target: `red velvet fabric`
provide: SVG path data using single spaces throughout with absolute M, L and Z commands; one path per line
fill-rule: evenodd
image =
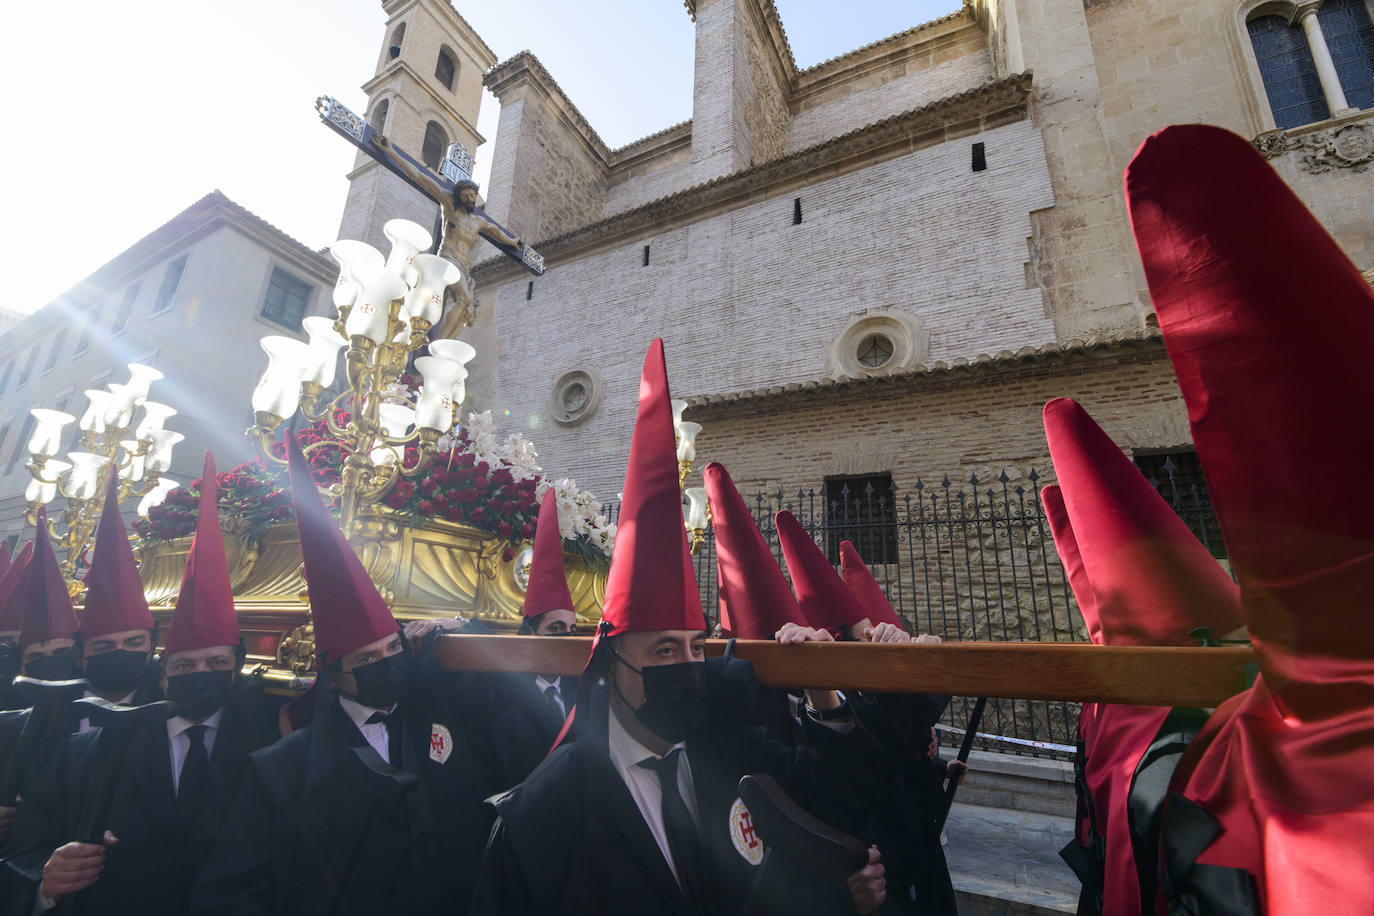
M 775 521 L 785 560 L 804 620 L 809 627 L 834 631 L 852 626 L 868 617 L 866 610 L 835 571 L 822 551 L 789 511 L 783 510 L 776 514 Z
M 27 595 L 27 580 L 25 574 L 33 553 L 33 546 L 30 542 L 25 544 L 18 555 L 8 567 L 0 581 L 0 632 L 16 632 L 22 628 L 23 610 Z M 18 586 L 22 579 L 24 586 L 21 590 Z
M 147 604 L 137 565 L 120 512 L 118 501 L 119 478 L 116 466 L 112 462 L 109 466 L 104 505 L 97 528 L 91 565 L 84 579 L 87 591 L 81 626 L 82 639 L 87 642 L 111 633 L 139 629 L 154 630 L 155 624 Z
M 724 466 L 712 461 L 703 471 L 716 544 L 721 627 L 736 637 L 748 639 L 770 639 L 786 622 L 798 622 L 803 619 L 798 604 L 770 549 L 760 533 L 749 510 Z
M 79 626 L 66 584 L 49 537 L 46 508 L 40 508 L 37 513 L 32 558 L 21 581 L 16 585 L 16 592 L 23 588 L 22 594 L 26 595 L 21 632 L 18 643 L 21 649 L 50 639 L 75 637 Z
M 875 626 L 880 623 L 888 623 L 898 627 L 904 627 L 891 603 L 852 543 L 842 539 L 840 546 L 841 574 L 845 584 L 858 600 L 870 620 Z
M 1171 127 L 1146 140 L 1127 171 L 1125 195 L 1159 323 L 1184 396 L 1195 442 L 1241 591 L 1262 677 L 1243 697 L 1219 708 L 1174 775 L 1174 788 L 1218 819 L 1221 831 L 1197 861 L 1250 871 L 1265 912 L 1279 914 L 1353 912 L 1374 898 L 1374 589 L 1374 494 L 1361 483 L 1374 449 L 1374 425 L 1366 421 L 1374 401 L 1369 355 L 1374 346 L 1374 293 L 1328 234 L 1247 141 L 1216 127 Z
M 326 663 L 336 662 L 349 652 L 398 632 L 398 625 L 353 549 L 324 505 L 307 463 L 294 436 L 287 432 L 286 437 L 293 496 L 317 651 L 324 654 Z
M 0 580 L 8 571 L 11 564 L 11 550 L 8 540 L 0 544 Z
M 1077 402 L 1062 397 L 1048 402 L 1043 411 L 1044 425 L 1059 486 L 1042 492 L 1052 533 L 1094 643 L 1110 645 L 1187 645 L 1195 641 L 1186 634 L 1195 627 L 1208 624 L 1219 636 L 1241 625 L 1238 587 L 1116 445 Z M 1131 842 L 1127 803 L 1136 767 L 1170 712 L 1164 707 L 1085 703 L 1086 725 L 1079 731 L 1085 747 L 1084 777 L 1092 797 L 1096 832 L 1105 839 L 1106 857 L 1102 888 L 1104 913 L 1140 913 L 1140 885 Z
M 205 455 L 196 529 L 172 618 L 164 654 L 222 646 L 236 646 L 240 638 L 218 508 L 218 484 L 216 468 L 211 453 L 207 450 Z
M 551 486 L 545 493 L 538 517 L 528 581 L 522 613 L 527 618 L 534 618 L 553 610 L 574 610 L 573 602 L 567 582 L 563 556 L 563 543 L 559 525 L 557 497 L 555 490 Z
M 603 623 L 609 625 L 611 635 L 658 630 L 705 630 L 705 621 L 683 520 L 674 431 L 663 344 L 660 339 L 653 340 L 643 365 L 637 414 L 633 432 L 616 537 L 603 604 Z

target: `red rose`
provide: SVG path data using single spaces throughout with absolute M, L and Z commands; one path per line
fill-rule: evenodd
M 463 515 L 463 511 L 461 507 L 455 506 L 449 508 L 445 516 L 451 521 L 461 521 Z
M 394 509 L 399 509 L 403 507 L 405 503 L 405 497 L 398 492 L 391 492 L 385 499 L 385 504 Z
M 514 558 L 514 549 L 508 547 L 503 550 L 502 558 L 503 562 L 511 562 Z
M 522 526 L 521 534 L 524 539 L 530 539 L 535 533 L 535 525 L 527 523 Z
M 513 534 L 514 530 L 513 526 L 504 522 L 497 526 L 497 535 L 503 538 L 508 538 Z
M 402 500 L 407 499 L 413 495 L 415 489 L 415 485 L 405 480 L 399 480 L 395 486 L 395 492 L 401 495 Z
M 471 519 L 475 522 L 480 523 L 486 520 L 486 510 L 482 507 L 479 506 L 471 512 Z
M 479 475 L 472 479 L 472 485 L 479 490 L 483 490 L 487 488 L 488 484 L 488 480 L 485 476 Z
M 427 516 L 432 516 L 435 512 L 435 506 L 433 502 L 428 500 L 424 500 L 419 503 L 416 510 L 421 514 Z
M 422 494 L 427 495 L 432 495 L 439 485 L 436 480 L 432 478 L 426 478 L 420 482 L 419 487 Z
M 435 496 L 432 500 L 435 512 L 440 513 L 445 511 L 448 507 L 448 502 L 443 496 Z

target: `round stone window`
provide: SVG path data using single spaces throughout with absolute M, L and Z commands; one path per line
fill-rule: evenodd
M 868 310 L 852 318 L 832 343 L 828 360 L 828 369 L 837 377 L 862 377 L 908 371 L 918 368 L 926 361 L 929 348 L 929 335 L 919 317 L 897 308 Z
M 885 334 L 873 333 L 863 338 L 857 347 L 856 357 L 861 366 L 872 369 L 879 369 L 891 361 L 895 349 L 892 339 Z
M 599 373 L 592 369 L 576 369 L 564 373 L 555 381 L 548 403 L 548 410 L 555 422 L 565 425 L 575 425 L 586 420 L 595 412 L 601 398 L 601 385 Z

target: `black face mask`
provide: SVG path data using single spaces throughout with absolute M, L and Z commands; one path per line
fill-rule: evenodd
M 684 740 L 702 723 L 706 708 L 706 667 L 704 662 L 689 662 L 664 665 L 652 665 L 637 669 L 616 655 L 623 665 L 642 676 L 645 701 L 634 713 L 639 723 L 659 738 L 672 745 Z
M 204 720 L 223 707 L 227 701 L 232 686 L 234 670 L 199 671 L 167 677 L 166 698 L 178 706 L 178 716 L 195 721 Z
M 51 655 L 41 656 L 23 665 L 23 672 L 26 676 L 42 680 L 53 681 L 69 680 L 76 677 L 75 660 L 71 650 L 62 650 Z
M 355 668 L 351 672 L 355 679 L 357 691 L 355 699 L 361 705 L 377 709 L 388 709 L 399 701 L 404 694 L 410 671 L 409 660 L 405 651 Z
M 84 673 L 93 693 L 124 696 L 134 691 L 147 669 L 149 659 L 147 652 L 121 649 L 90 656 L 85 660 Z

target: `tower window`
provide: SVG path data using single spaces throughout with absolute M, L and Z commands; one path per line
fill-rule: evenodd
M 385 124 L 389 108 L 389 101 L 383 98 L 374 108 L 371 117 L 367 120 L 370 126 L 379 133 L 385 133 Z
M 972 171 L 977 172 L 986 170 L 987 166 L 985 152 L 985 145 L 982 141 L 972 144 Z
M 403 40 L 405 35 L 406 27 L 406 23 L 400 23 L 392 34 L 388 49 L 388 58 L 392 60 L 396 59 L 400 56 Z
M 262 317 L 291 330 L 300 331 L 311 291 L 310 285 L 274 266 L 268 286 L 261 312 Z
M 429 168 L 438 172 L 449 141 L 443 128 L 437 121 L 429 121 L 426 127 L 421 152 L 422 162 Z
M 435 78 L 446 88 L 452 91 L 457 71 L 457 65 L 453 56 L 447 49 L 441 49 L 436 62 Z
M 799 197 L 794 199 L 793 216 L 793 224 L 801 224 L 803 220 L 801 198 Z

